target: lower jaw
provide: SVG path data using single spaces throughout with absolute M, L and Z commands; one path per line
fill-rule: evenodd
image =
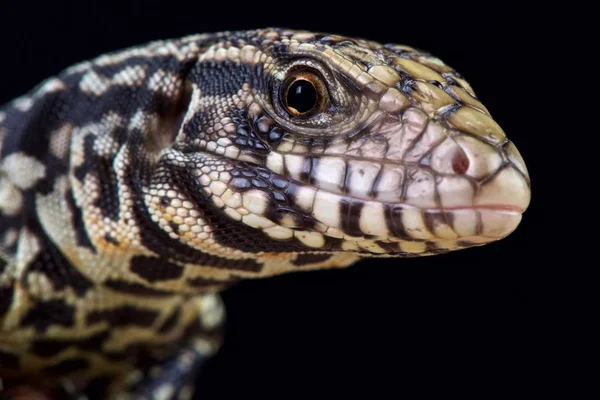
M 344 236 L 345 242 L 342 247 L 347 251 L 366 253 L 370 256 L 384 257 L 405 256 L 403 257 L 433 255 L 487 244 L 501 239 L 512 233 L 520 223 L 522 216 L 520 212 L 503 207 L 471 207 L 448 209 L 428 209 L 424 210 L 412 209 L 414 215 L 410 218 L 412 225 L 404 228 L 403 236 L 368 236 L 358 237 Z M 417 218 L 418 213 L 423 216 L 421 222 Z

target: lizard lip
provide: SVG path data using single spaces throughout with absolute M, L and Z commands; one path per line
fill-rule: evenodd
M 460 206 L 451 207 L 435 208 L 428 208 L 427 211 L 451 211 L 472 210 L 474 211 L 485 210 L 514 213 L 523 214 L 525 209 L 517 205 L 505 204 L 486 204 L 484 205 Z

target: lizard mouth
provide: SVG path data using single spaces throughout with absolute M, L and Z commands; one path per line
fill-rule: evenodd
M 471 206 L 466 206 L 448 207 L 443 209 L 441 208 L 436 209 L 434 208 L 428 210 L 433 211 L 437 210 L 441 211 L 449 211 L 458 210 L 456 211 L 465 210 L 489 210 L 501 212 L 510 212 L 522 214 L 525 210 L 523 208 L 517 205 L 503 204 L 491 204 L 487 205 Z
M 283 242 L 298 242 L 309 251 L 340 251 L 386 255 L 422 255 L 442 252 L 484 244 L 507 236 L 518 226 L 528 201 L 521 201 L 519 196 L 506 196 L 505 186 L 514 189 L 514 182 L 521 183 L 510 166 L 497 173 L 494 179 L 488 182 L 493 190 L 470 196 L 470 202 L 427 206 L 419 206 L 420 197 L 412 198 L 412 204 L 405 201 L 392 202 L 328 190 L 315 184 L 301 182 L 288 174 L 275 172 L 256 163 L 235 160 L 208 153 L 187 153 L 186 156 L 198 166 L 192 170 L 192 177 L 219 210 L 229 218 L 263 233 L 270 239 Z M 460 198 L 458 194 L 453 199 Z

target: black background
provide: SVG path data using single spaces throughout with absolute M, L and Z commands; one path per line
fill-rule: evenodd
M 533 199 L 518 229 L 504 240 L 483 247 L 422 259 L 367 260 L 345 270 L 290 274 L 265 280 L 247 281 L 223 293 L 228 311 L 228 328 L 225 344 L 217 357 L 210 361 L 199 380 L 198 398 L 209 399 L 276 394 L 284 398 L 298 391 L 314 398 L 326 393 L 339 397 L 366 392 L 368 398 L 378 398 L 377 392 L 398 396 L 414 391 L 426 397 L 432 390 L 450 394 L 522 393 L 537 388 L 539 375 L 556 354 L 548 346 L 547 332 L 539 329 L 542 310 L 549 305 L 539 290 L 548 273 L 547 263 L 556 253 L 547 219 L 555 213 L 544 203 L 551 191 L 540 142 L 555 134 L 540 127 L 538 90 L 545 85 L 540 73 L 542 50 L 546 37 L 538 15 L 521 7 L 480 2 L 472 6 L 451 2 L 413 4 L 364 1 L 336 5 L 285 0 L 274 4 L 247 2 L 242 5 L 221 1 L 209 6 L 202 1 L 124 1 L 114 2 L 54 1 L 44 5 L 22 2 L 2 6 L 0 69 L 0 103 L 22 94 L 43 79 L 76 62 L 110 51 L 153 40 L 211 31 L 276 26 L 307 29 L 364 37 L 378 41 L 402 43 L 428 50 L 462 73 L 523 155 L 531 174 Z

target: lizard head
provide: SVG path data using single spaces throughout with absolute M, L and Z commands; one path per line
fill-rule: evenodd
M 429 255 L 484 244 L 508 236 L 517 226 L 530 200 L 530 180 L 522 157 L 462 76 L 431 54 L 396 44 L 384 45 L 360 39 L 304 32 L 269 29 L 229 37 L 210 46 L 191 70 L 190 102 L 173 146 L 163 154 L 175 185 L 186 186 L 187 198 L 172 199 L 161 205 L 161 196 L 169 191 L 164 185 L 166 169 L 158 169 L 155 188 L 146 197 L 156 221 L 174 237 L 206 252 L 224 247 L 241 257 L 305 254 L 306 260 L 320 260 L 320 254 L 339 254 L 348 257 Z M 192 225 L 181 230 L 188 212 L 182 212 L 178 232 L 172 229 L 173 216 L 186 205 L 207 221 L 205 228 Z

